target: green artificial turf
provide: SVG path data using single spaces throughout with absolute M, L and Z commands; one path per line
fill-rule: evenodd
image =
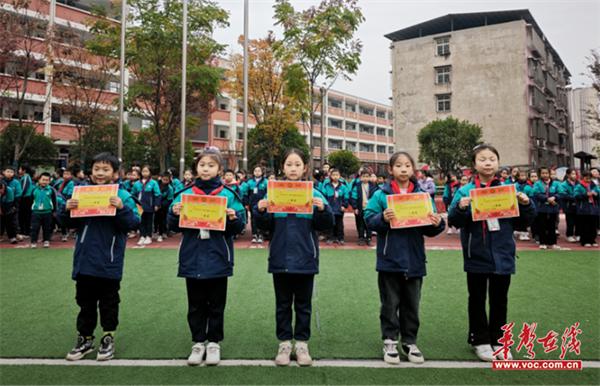
M 0 257 L 0 357 L 37 357 L 62 358 L 74 343 L 77 307 L 74 298 L 74 283 L 70 278 L 72 251 L 67 249 L 33 250 L 1 249 Z M 513 278 L 509 298 L 509 321 L 516 321 L 515 342 L 523 322 L 538 322 L 538 338 L 552 328 L 560 334 L 572 323 L 581 322 L 581 357 L 569 352 L 566 359 L 600 360 L 600 301 L 600 258 L 597 252 L 547 251 L 519 252 L 517 274 Z M 176 277 L 177 267 L 176 250 L 136 249 L 127 251 L 125 272 L 121 292 L 120 324 L 117 334 L 117 358 L 185 358 L 189 353 L 191 339 L 186 320 L 186 300 L 184 280 Z M 314 358 L 381 358 L 378 310 L 379 304 L 373 251 L 343 250 L 324 250 L 321 259 L 321 272 L 316 281 L 316 296 L 313 306 L 313 331 L 310 346 Z M 266 249 L 236 250 L 235 276 L 230 281 L 225 319 L 225 339 L 222 343 L 222 359 L 264 359 L 273 357 L 277 348 L 275 333 L 274 300 L 271 276 L 267 272 Z M 421 325 L 418 345 L 429 360 L 475 360 L 467 344 L 466 283 L 459 251 L 430 251 L 428 255 L 428 275 L 425 279 L 421 304 Z M 310 382 L 329 379 L 325 374 L 346 374 L 341 370 L 314 369 L 315 379 Z M 536 346 L 537 358 L 558 359 L 558 351 L 543 356 L 540 344 Z M 373 372 L 373 382 L 386 383 L 387 378 L 373 369 L 364 374 Z M 134 370 L 114 369 L 115 375 L 121 371 L 158 372 L 155 368 Z M 271 379 L 275 384 L 282 381 L 277 372 Z M 9 367 L 5 374 L 13 374 L 22 370 Z M 368 378 L 359 378 L 358 383 L 371 383 Z M 233 375 L 223 381 L 236 383 Z M 48 373 L 61 373 L 59 369 L 51 368 Z M 215 369 L 212 374 L 231 371 Z M 258 371 L 246 369 L 238 373 Z

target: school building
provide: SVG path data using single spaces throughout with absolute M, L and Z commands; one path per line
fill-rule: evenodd
M 567 166 L 573 164 L 572 128 L 569 117 L 567 95 L 570 73 L 528 10 L 506 10 L 508 11 L 449 14 L 384 35 L 391 40 L 392 88 L 394 123 L 398 147 L 418 156 L 417 132 L 430 122 L 450 116 L 478 124 L 483 128 L 483 140 L 496 146 L 500 152 L 502 165 L 537 166 Z
M 93 2 L 89 0 L 75 2 L 67 0 L 57 0 L 53 13 L 49 0 L 31 0 L 27 9 L 15 9 L 11 0 L 0 0 L 0 12 L 19 15 L 25 24 L 30 23 L 26 44 L 27 50 L 16 49 L 11 53 L 16 56 L 23 56 L 30 52 L 38 63 L 38 70 L 28 76 L 24 98 L 25 104 L 21 115 L 17 106 L 15 88 L 21 89 L 25 81 L 22 69 L 10 60 L 2 61 L 0 68 L 0 84 L 5 92 L 0 99 L 0 130 L 19 120 L 19 114 L 23 121 L 36 127 L 37 131 L 51 137 L 59 148 L 59 165 L 67 165 L 71 143 L 77 140 L 77 122 L 75 117 L 70 116 L 64 106 L 73 105 L 74 86 L 70 86 L 70 78 L 99 76 L 97 64 L 103 60 L 90 54 L 81 55 L 82 44 L 91 34 L 87 21 L 94 16 L 89 12 Z M 315 107 L 317 111 L 314 125 L 315 163 L 319 164 L 321 148 L 328 154 L 335 150 L 346 149 L 355 153 L 363 163 L 370 165 L 376 170 L 383 170 L 390 154 L 394 151 L 395 139 L 391 106 L 382 104 L 335 90 L 329 90 L 326 100 L 326 123 L 324 127 L 324 139 L 321 138 L 321 116 L 320 101 Z M 201 118 L 198 126 L 188 128 L 188 137 L 197 150 L 210 146 L 216 146 L 222 150 L 231 168 L 241 164 L 243 144 L 242 116 L 243 107 L 241 102 L 222 89 L 221 95 L 213 101 L 208 115 Z M 85 98 L 93 99 L 102 112 L 116 115 L 119 95 L 119 71 L 110 74 L 104 88 L 86 92 Z M 133 133 L 150 126 L 151 122 L 146 118 L 125 113 L 125 120 Z M 72 48 L 61 52 L 69 52 L 66 57 L 49 48 L 48 33 L 53 26 L 56 43 L 62 48 Z M 298 122 L 298 129 L 308 142 L 309 126 Z M 228 69 L 229 61 L 221 58 L 214 61 L 214 65 Z M 125 91 L 131 82 L 129 71 L 125 72 Z M 254 121 L 249 114 L 249 128 L 254 128 Z M 120 21 L 109 19 L 116 24 Z
M 600 134 L 600 123 L 597 119 L 600 115 L 600 94 L 594 87 L 577 87 L 569 90 L 568 96 L 572 122 L 573 132 L 573 151 L 575 159 L 575 166 L 581 168 L 593 166 L 599 166 L 598 157 L 600 150 L 600 141 L 597 139 Z

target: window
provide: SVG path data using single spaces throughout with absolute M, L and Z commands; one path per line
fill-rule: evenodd
M 436 47 L 436 55 L 439 56 L 446 56 L 450 54 L 450 47 L 449 43 L 450 39 L 449 35 L 444 37 L 437 38 L 435 39 Z
M 440 95 L 436 95 L 436 108 L 437 112 L 449 112 L 451 109 L 451 94 L 438 94 Z
M 227 100 L 223 98 L 218 98 L 217 101 L 218 105 L 218 109 L 221 110 L 227 110 L 229 109 L 229 105 Z
M 387 129 L 383 128 L 378 127 L 377 130 L 377 135 L 381 136 L 385 136 L 386 134 L 386 130 Z
M 393 146 L 390 146 L 388 150 L 389 154 L 393 154 L 395 150 Z
M 220 138 L 227 139 L 228 137 L 229 128 L 227 126 L 219 125 L 215 125 L 214 130 L 215 130 L 215 134 L 214 134 L 216 138 Z
M 338 100 L 333 99 L 329 99 L 329 106 L 336 108 L 342 108 L 342 102 Z
M 368 115 L 374 115 L 374 110 L 371 108 L 360 106 L 359 105 L 359 110 L 361 114 Z
M 53 107 L 51 111 L 51 122 L 56 123 L 60 123 L 61 121 L 61 113 L 59 109 Z
M 340 120 L 333 119 L 329 119 L 329 127 L 341 129 L 342 127 L 342 121 Z
M 451 72 L 451 66 L 443 66 L 441 67 L 436 67 L 435 70 L 436 75 L 435 82 L 437 84 L 448 84 L 452 81 L 450 76 Z
M 385 119 L 386 118 L 385 113 L 385 111 L 379 111 L 379 109 L 376 113 L 376 116 L 379 118 Z
M 362 152 L 373 152 L 374 150 L 374 146 L 375 145 L 371 144 L 360 143 L 359 146 L 359 150 Z
M 313 137 L 313 146 L 316 147 L 320 147 L 321 145 L 321 139 L 316 137 Z
M 351 142 L 347 141 L 346 144 L 346 150 L 350 151 L 355 152 L 357 148 L 356 142 Z
M 313 117 L 313 124 L 315 125 L 319 125 L 321 124 L 321 120 L 320 117 Z
M 386 146 L 381 145 L 377 145 L 377 153 L 381 153 L 385 154 L 386 152 Z
M 388 132 L 388 137 L 393 138 L 394 134 L 394 130 L 393 129 L 389 129 Z
M 331 149 L 341 150 L 343 147 L 343 141 L 341 140 L 328 139 L 328 147 Z
M 363 133 L 370 134 L 374 134 L 374 128 L 373 126 L 369 126 L 361 124 L 360 127 L 360 132 Z
M 239 113 L 243 113 L 244 111 L 244 106 L 243 101 L 237 100 L 237 110 Z
M 346 130 L 352 131 L 356 131 L 356 123 L 352 122 L 346 122 Z
M 43 70 L 42 71 L 38 71 L 34 73 L 34 79 L 39 80 L 45 81 L 45 74 Z
M 238 130 L 237 135 L 237 139 L 239 140 L 243 140 L 243 136 L 244 136 L 243 130 Z
M 352 104 L 349 104 L 347 101 L 346 103 L 346 110 L 350 112 L 356 112 L 356 105 Z

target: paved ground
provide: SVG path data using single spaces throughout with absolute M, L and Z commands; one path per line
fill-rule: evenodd
M 328 245 L 324 242 L 320 242 L 320 247 L 324 249 L 360 249 L 369 250 L 373 247 L 359 246 L 357 244 L 358 239 L 355 224 L 355 220 L 354 215 L 347 213 L 344 219 L 344 223 L 346 239 L 345 245 L 341 246 L 336 244 Z M 456 250 L 460 250 L 460 236 L 456 234 L 449 235 L 445 232 L 434 238 L 426 238 L 426 245 L 428 249 Z M 562 248 L 568 250 L 590 250 L 590 248 L 585 248 L 577 243 L 568 243 L 565 236 L 565 220 L 562 214 L 559 226 L 561 234 L 558 239 L 558 245 Z M 252 244 L 251 239 L 250 225 L 248 225 L 246 233 L 235 241 L 236 248 L 268 248 L 268 241 L 261 246 Z M 150 245 L 143 248 L 178 248 L 180 241 L 180 236 L 177 234 L 160 243 L 155 241 Z M 9 244 L 4 235 L 4 240 L 0 242 L 0 248 L 27 248 L 29 245 L 28 239 L 16 245 Z M 532 241 L 517 241 L 517 248 L 521 250 L 537 250 L 538 246 Z M 60 235 L 54 234 L 51 247 L 72 247 L 73 241 L 72 239 L 64 243 L 60 241 Z M 133 248 L 140 248 L 136 246 L 137 239 L 130 239 L 128 243 L 128 247 Z M 372 246 L 376 244 L 376 237 L 373 237 L 373 242 Z M 37 246 L 41 248 L 41 241 Z M 593 250 L 600 250 L 600 248 L 593 248 Z

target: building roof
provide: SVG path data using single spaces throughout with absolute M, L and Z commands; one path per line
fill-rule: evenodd
M 491 25 L 510 22 L 518 20 L 522 20 L 531 25 L 549 48 L 555 62 L 563 66 L 567 75 L 571 75 L 558 54 L 551 45 L 539 26 L 528 9 L 521 9 L 519 10 L 509 10 L 471 13 L 449 14 L 420 23 L 385 35 L 385 37 L 395 42 L 403 40 L 407 40 L 426 36 L 440 34 L 454 31 Z

